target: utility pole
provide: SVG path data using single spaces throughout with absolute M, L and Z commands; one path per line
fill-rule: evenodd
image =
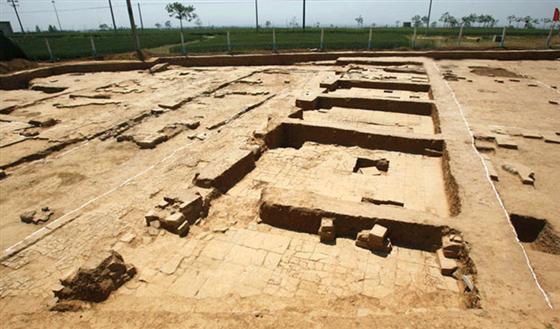
M 256 29 L 257 33 L 259 29 L 258 16 L 258 3 L 257 1 L 259 0 L 255 0 L 255 11 L 256 25 Z
M 62 28 L 59 17 L 55 3 L 55 1 L 53 0 L 51 1 L 54 9 L 57 20 L 59 26 L 59 30 L 62 31 Z
M 430 0 L 429 6 L 428 17 L 426 28 L 426 35 L 428 34 L 428 30 L 430 25 L 431 12 L 432 8 L 432 0 Z
M 111 14 L 113 24 L 115 32 L 117 30 L 116 23 L 115 24 L 115 19 L 112 6 L 111 1 L 112 0 L 108 0 L 109 4 L 109 6 Z
M 137 3 L 139 15 L 141 26 L 141 30 L 144 30 L 143 20 L 142 18 L 142 14 L 140 4 L 139 2 Z
M 305 29 L 306 9 L 306 0 L 303 0 L 303 18 L 302 27 L 304 31 Z
M 143 56 L 140 50 L 140 43 L 135 24 L 134 20 L 133 11 L 131 3 L 131 0 L 126 0 L 128 13 L 132 32 L 135 45 L 135 49 L 140 59 L 143 60 Z
M 14 9 L 15 13 L 19 23 L 21 30 L 22 34 L 24 34 L 25 33 L 21 20 L 19 16 L 19 14 L 17 10 L 17 7 L 19 4 L 17 0 L 11 0 L 11 4 Z

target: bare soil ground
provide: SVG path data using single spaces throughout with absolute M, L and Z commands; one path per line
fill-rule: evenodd
M 560 134 L 559 61 L 532 61 L 432 60 L 423 58 L 343 59 L 335 62 L 281 66 L 187 68 L 173 65 L 154 74 L 148 71 L 73 73 L 32 80 L 29 89 L 2 91 L 0 106 L 0 166 L 6 175 L 0 181 L 0 247 L 5 251 L 0 268 L 0 315 L 6 328 L 97 327 L 318 327 L 451 328 L 560 328 L 559 202 Z M 87 304 L 81 311 L 60 313 L 48 310 L 56 303 L 52 290 L 61 288 L 60 281 L 94 256 L 113 249 L 139 272 L 102 303 Z M 183 238 L 165 217 L 186 194 L 204 202 Z M 356 235 L 375 226 L 386 226 L 393 250 L 381 253 L 356 246 Z M 325 218 L 333 218 L 336 240 L 321 244 L 317 233 Z M 442 256 L 449 238 L 460 238 L 461 252 L 453 258 Z M 34 219 L 52 211 L 44 223 L 23 223 L 20 215 L 35 210 Z M 147 226 L 154 210 L 162 218 Z M 190 214 L 195 201 L 180 211 Z

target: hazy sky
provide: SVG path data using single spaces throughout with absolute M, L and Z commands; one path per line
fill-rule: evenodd
M 352 26 L 356 24 L 353 19 L 362 14 L 365 26 L 374 23 L 378 25 L 394 25 L 396 21 L 409 21 L 414 14 L 427 15 L 429 0 L 307 0 L 307 25 L 314 25 L 318 22 L 322 25 Z M 498 24 L 504 24 L 508 15 L 543 17 L 552 17 L 553 9 L 560 6 L 560 0 L 516 0 L 433 0 L 432 18 L 438 19 L 442 13 L 448 11 L 458 18 L 472 13 L 489 14 L 500 20 Z M 204 25 L 249 26 L 255 24 L 254 0 L 198 0 L 181 2 L 194 5 Z M 111 19 L 107 0 L 55 0 L 63 29 L 82 30 L 96 28 L 103 23 L 111 25 Z M 302 9 L 302 0 L 257 0 L 259 7 L 259 21 L 262 26 L 268 19 L 274 26 L 285 26 L 294 16 L 301 25 Z M 50 24 L 57 24 L 51 0 L 20 0 L 18 8 L 25 30 L 33 30 L 37 24 L 43 30 Z M 137 2 L 141 4 L 144 27 L 154 27 L 154 23 L 161 23 L 170 19 L 164 9 L 165 4 L 174 0 L 133 0 L 134 13 L 138 22 Z M 8 3 L 10 0 L 0 0 L 0 21 L 10 21 L 14 30 L 20 30 L 13 9 Z M 125 0 L 112 0 L 117 26 L 128 26 Z M 178 26 L 178 21 L 172 20 L 174 26 Z

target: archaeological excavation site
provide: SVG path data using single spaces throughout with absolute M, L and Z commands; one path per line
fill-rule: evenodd
M 0 75 L 0 248 L 0 317 L 3 328 L 138 328 L 214 327 L 327 328 L 369 327 L 386 328 L 560 328 L 560 51 L 556 50 L 530 51 L 330 52 L 150 58 L 146 61 L 122 60 L 62 62 Z

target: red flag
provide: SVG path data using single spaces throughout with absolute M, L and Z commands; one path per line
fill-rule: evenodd
M 560 19 L 560 12 L 558 8 L 555 8 L 553 19 L 554 22 L 558 22 Z

